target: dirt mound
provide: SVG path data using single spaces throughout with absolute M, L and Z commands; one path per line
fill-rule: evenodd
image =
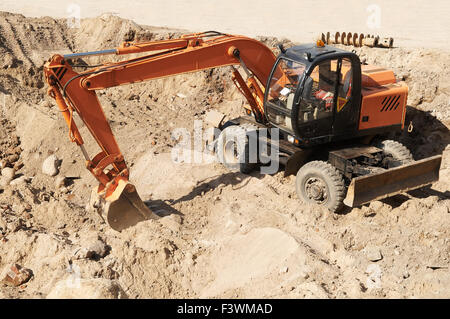
M 101 91 L 98 95 L 131 170 L 131 177 L 143 197 L 154 211 L 163 217 L 157 221 L 147 221 L 121 233 L 110 230 L 100 217 L 86 208 L 95 179 L 84 169 L 84 160 L 77 146 L 68 143 L 66 125 L 46 94 L 42 79 L 42 64 L 53 53 L 88 51 L 117 47 L 123 40 L 172 38 L 182 31 L 143 26 L 109 15 L 82 21 L 79 29 L 68 28 L 65 21 L 49 18 L 26 18 L 20 15 L 0 13 L 0 104 L 4 100 L 0 131 L 0 155 L 3 167 L 15 168 L 13 179 L 0 193 L 0 272 L 16 263 L 33 271 L 33 277 L 20 287 L 2 285 L 0 297 L 79 297 L 81 288 L 92 297 L 118 298 L 217 297 L 318 298 L 374 297 L 449 297 L 449 183 L 450 171 L 449 132 L 449 80 L 450 54 L 438 51 L 395 48 L 391 50 L 361 48 L 356 51 L 369 62 L 391 68 L 411 86 L 407 122 L 414 121 L 413 133 L 405 131 L 396 137 L 409 145 L 416 159 L 444 152 L 440 182 L 426 188 L 334 215 L 321 208 L 300 204 L 295 193 L 295 177 L 284 178 L 282 172 L 272 175 L 230 173 L 218 164 L 176 164 L 170 158 L 174 142 L 170 136 L 174 128 L 183 127 L 192 133 L 194 120 L 203 119 L 207 110 L 216 109 L 231 117 L 241 114 L 242 98 L 231 82 L 229 69 L 221 68 Z M 42 172 L 42 162 L 52 154 L 58 159 L 59 176 L 51 177 Z M 86 128 L 76 119 L 90 154 L 98 151 Z M 94 57 L 83 61 L 93 65 L 110 58 Z M 279 39 L 261 37 L 269 46 L 275 46 Z

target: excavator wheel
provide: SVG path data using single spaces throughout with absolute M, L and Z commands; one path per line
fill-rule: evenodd
M 258 163 L 250 163 L 249 158 L 249 142 L 245 127 L 236 125 L 234 125 L 226 128 L 222 131 L 218 139 L 216 151 L 219 162 L 233 172 L 239 172 L 247 174 L 254 170 L 257 164 Z
M 413 162 L 414 158 L 408 148 L 402 144 L 396 141 L 392 140 L 383 140 L 375 143 L 375 146 L 383 150 L 384 153 L 392 157 L 393 161 L 390 161 L 387 168 L 391 168 L 396 167 Z
M 324 206 L 333 212 L 337 212 L 342 208 L 346 190 L 344 180 L 341 173 L 329 163 L 322 161 L 311 161 L 300 168 L 296 177 L 296 191 L 298 196 L 303 202 L 320 205 Z

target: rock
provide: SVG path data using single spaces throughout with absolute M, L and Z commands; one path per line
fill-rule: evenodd
M 10 184 L 10 183 L 13 179 L 15 175 L 15 171 L 14 169 L 9 167 L 6 167 L 1 170 L 0 185 L 1 187 L 5 187 Z
M 2 277 L 2 282 L 3 282 L 9 285 L 13 285 L 15 287 L 19 286 L 29 281 L 33 274 L 31 270 L 26 268 L 22 268 L 19 264 L 14 264 L 6 271 Z
M 6 167 L 2 169 L 1 172 L 2 177 L 6 178 L 4 179 L 9 179 L 10 182 L 14 177 L 15 175 L 15 171 L 14 169 L 9 167 Z
M 86 247 L 84 247 L 76 251 L 74 255 L 76 259 L 98 259 L 102 258 L 106 256 L 109 250 L 107 245 L 102 241 L 98 239 L 94 241 L 93 241 Z
M 99 240 L 96 240 L 89 245 L 87 249 L 88 251 L 86 255 L 86 257 L 90 259 L 97 258 L 101 258 L 105 257 L 108 251 L 108 249 L 106 245 L 103 241 Z
M 25 176 L 21 176 L 15 179 L 10 182 L 10 185 L 17 185 L 27 183 L 30 181 L 30 178 Z
M 383 257 L 379 248 L 375 247 L 366 247 L 364 250 L 366 254 L 368 260 L 373 262 L 381 260 Z
M 21 218 L 17 219 L 8 224 L 8 230 L 12 232 L 16 232 L 21 229 L 25 227 L 24 222 Z
M 42 166 L 42 172 L 47 175 L 51 176 L 55 176 L 59 173 L 58 164 L 59 161 L 57 157 L 53 154 L 45 159 Z
M 17 154 L 13 154 L 8 156 L 7 155 L 6 160 L 10 163 L 14 163 L 18 161 L 19 159 L 19 155 Z
M 48 299 L 127 299 L 128 297 L 119 284 L 115 281 L 102 278 L 88 279 L 75 279 L 69 278 L 65 280 L 59 281 L 46 297 Z
M 369 206 L 375 213 L 379 211 L 383 206 L 384 204 L 380 201 L 372 201 L 369 205 Z
M 279 271 L 279 273 L 287 273 L 288 271 L 288 267 L 284 266 L 286 267 L 282 267 Z
M 58 176 L 55 180 L 55 187 L 58 189 L 64 187 L 66 184 L 66 177 L 64 176 Z
M 17 171 L 23 167 L 24 165 L 22 161 L 20 160 L 15 163 L 14 164 L 13 168 Z
M 10 182 L 11 181 L 6 178 L 2 176 L 0 178 L 0 189 L 2 189 L 9 185 Z

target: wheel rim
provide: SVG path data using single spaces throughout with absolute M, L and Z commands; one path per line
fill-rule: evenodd
M 321 204 L 325 203 L 328 199 L 328 190 L 326 184 L 321 178 L 315 177 L 312 177 L 308 178 L 305 184 L 305 193 L 309 200 Z

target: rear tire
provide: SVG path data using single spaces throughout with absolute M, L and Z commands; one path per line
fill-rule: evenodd
M 343 206 L 343 201 L 346 191 L 344 180 L 342 174 L 337 169 L 327 162 L 321 161 L 312 161 L 301 167 L 296 176 L 296 189 L 298 197 L 304 202 L 321 205 L 327 208 L 332 212 L 338 212 Z
M 245 173 L 243 174 L 248 174 L 254 170 L 257 164 L 258 163 L 250 163 L 249 158 L 249 143 L 246 131 L 246 127 L 235 125 L 226 128 L 222 131 L 218 139 L 217 146 L 217 156 L 220 163 L 221 163 L 231 171 Z
M 415 161 L 411 153 L 407 147 L 400 143 L 396 141 L 392 140 L 384 140 L 376 143 L 375 146 L 383 150 L 385 154 L 390 155 L 395 162 L 391 163 L 389 168 L 400 166 Z

